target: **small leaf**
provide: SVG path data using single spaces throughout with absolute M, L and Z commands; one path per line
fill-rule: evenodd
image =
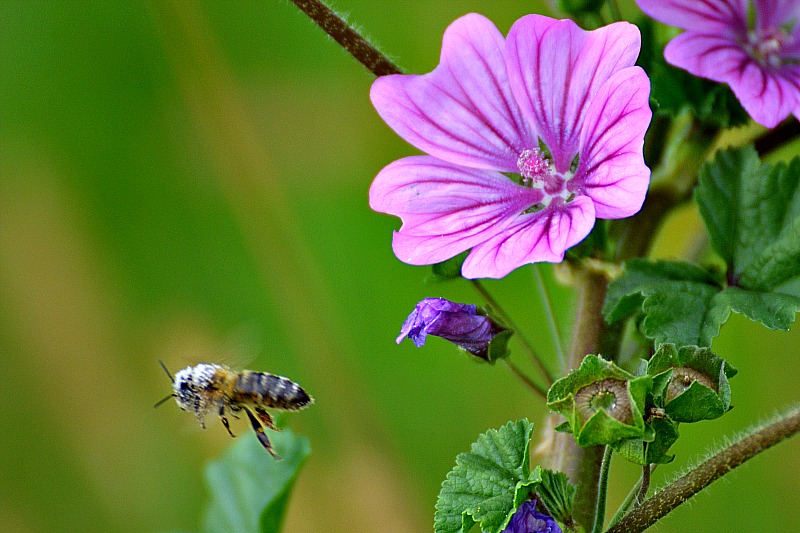
M 524 419 L 514 422 L 510 422 L 498 430 L 490 430 L 479 436 L 469 452 L 459 454 L 456 458 L 456 465 L 448 474 L 439 494 L 434 520 L 435 533 L 466 533 L 477 523 L 483 532 L 498 533 L 504 528 L 515 511 L 527 498 L 541 480 L 539 466 L 531 474 L 529 460 L 529 448 L 533 424 Z
M 283 518 L 290 493 L 300 469 L 311 452 L 307 438 L 295 435 L 291 430 L 285 429 L 270 435 L 276 452 L 283 460 L 277 461 L 269 456 L 253 434 L 245 435 L 227 449 L 219 459 L 206 466 L 205 479 L 210 492 L 210 500 L 205 511 L 203 531 L 207 533 L 235 531 L 245 533 L 278 533 L 281 529 Z
M 565 474 L 561 472 L 556 472 L 546 469 L 541 469 L 541 483 L 536 489 L 537 496 L 549 515 L 559 522 L 564 523 L 570 523 L 573 521 L 572 516 L 572 510 L 577 487 L 571 484 Z

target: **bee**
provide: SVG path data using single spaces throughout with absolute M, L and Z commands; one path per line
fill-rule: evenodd
M 297 384 L 287 378 L 264 372 L 258 372 L 247 370 L 236 372 L 223 365 L 213 364 L 200 364 L 182 369 L 173 377 L 162 361 L 158 361 L 173 383 L 173 393 L 158 402 L 156 408 L 173 397 L 180 408 L 185 411 L 193 412 L 204 429 L 207 413 L 214 412 L 219 416 L 223 425 L 231 436 L 235 437 L 230 428 L 227 412 L 236 418 L 239 412 L 245 412 L 262 446 L 276 459 L 280 459 L 275 453 L 263 427 L 279 431 L 266 409 L 293 411 L 304 409 L 313 403 L 313 399 Z

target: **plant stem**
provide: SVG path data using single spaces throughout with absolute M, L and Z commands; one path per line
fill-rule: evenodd
M 385 75 L 403 73 L 400 69 L 365 38 L 350 26 L 339 16 L 323 2 L 319 0 L 292 0 L 292 2 L 356 59 L 374 74 L 379 77 Z
M 797 405 L 771 423 L 758 427 L 693 469 L 673 483 L 655 494 L 616 523 L 607 533 L 637 533 L 644 530 L 677 507 L 721 477 L 763 451 L 800 431 L 800 405 Z
M 579 268 L 574 274 L 574 278 L 578 300 L 578 306 L 571 336 L 572 342 L 563 370 L 564 376 L 573 368 L 578 367 L 586 354 L 605 352 L 608 358 L 613 359 L 617 355 L 614 349 L 618 339 L 606 325 L 601 311 L 607 288 L 607 278 L 599 273 Z M 557 432 L 553 437 L 553 445 L 546 459 L 547 466 L 554 470 L 564 472 L 577 489 L 573 511 L 573 517 L 588 530 L 594 522 L 597 498 L 597 492 L 603 453 L 603 446 L 579 447 L 571 434 Z M 608 350 L 600 349 L 605 346 Z
M 598 484 L 598 494 L 592 533 L 602 533 L 605 520 L 608 479 L 610 468 L 611 459 L 613 452 L 612 448 L 607 445 L 604 452 Z
M 547 381 L 548 387 L 555 381 L 553 374 L 545 364 L 532 344 L 522 331 L 493 297 L 479 280 L 472 279 L 471 282 L 478 293 L 485 299 L 488 304 L 492 306 L 520 340 L 524 350 L 528 353 L 542 373 Z
M 508 369 L 527 386 L 543 398 L 546 399 L 548 390 L 544 387 L 535 382 L 526 375 L 513 363 L 506 358 L 501 359 Z
M 651 477 L 652 469 L 652 465 L 646 465 L 642 467 L 642 476 L 640 482 L 640 489 L 636 497 L 637 504 L 641 504 L 645 499 L 650 486 Z
M 541 263 L 535 263 L 532 268 L 538 292 L 545 309 L 549 327 L 550 328 L 559 364 L 563 366 L 565 357 L 563 343 L 555 316 L 554 310 L 548 289 L 541 273 Z

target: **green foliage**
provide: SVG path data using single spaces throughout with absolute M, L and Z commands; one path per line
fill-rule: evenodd
M 638 259 L 629 261 L 622 276 L 610 284 L 603 312 L 610 324 L 639 310 L 645 314 L 641 332 L 659 344 L 710 346 L 732 310 L 771 329 L 788 330 L 800 308 L 800 297 L 792 292 L 791 285 L 800 275 L 800 158 L 795 158 L 790 164 L 762 165 L 752 147 L 720 151 L 714 160 L 701 167 L 695 198 L 710 234 L 712 246 L 727 264 L 727 286 L 710 272 L 687 263 Z
M 642 50 L 637 64 L 647 72 L 651 82 L 651 102 L 657 114 L 675 117 L 686 111 L 691 112 L 704 125 L 711 128 L 728 128 L 743 125 L 749 121 L 749 117 L 728 86 L 696 77 L 681 69 L 676 68 L 666 63 L 663 53 L 664 43 L 658 37 L 654 21 L 646 19 L 637 24 L 640 29 L 642 37 Z
M 271 436 L 276 453 L 283 459 L 277 462 L 265 451 L 253 434 L 248 434 L 233 445 L 217 460 L 209 464 L 206 469 L 206 480 L 210 493 L 210 500 L 205 511 L 203 531 L 207 533 L 235 531 L 245 533 L 276 533 L 280 531 L 289 496 L 300 469 L 311 452 L 306 437 L 295 435 L 290 429 L 285 429 Z
M 479 436 L 469 452 L 459 454 L 456 458 L 456 465 L 448 474 L 439 494 L 434 520 L 435 533 L 466 533 L 477 523 L 483 532 L 498 533 L 504 529 L 512 515 L 541 481 L 541 467 L 530 471 L 529 448 L 533 425 L 526 419 L 510 422 L 498 430 L 490 430 Z
M 554 383 L 548 392 L 547 405 L 565 417 L 578 444 L 584 446 L 607 444 L 630 438 L 642 438 L 646 435 L 643 417 L 646 396 L 652 387 L 652 378 L 648 376 L 636 377 L 599 356 L 590 354 L 585 357 L 579 368 Z M 608 389 L 613 397 L 613 405 L 622 410 L 625 416 L 615 417 L 612 411 L 592 403 L 592 396 L 600 397 L 607 393 L 603 392 Z M 594 384 L 603 389 L 584 397 Z M 608 387 L 601 385 L 602 382 L 609 383 Z
M 569 482 L 566 474 L 559 472 L 555 472 L 548 469 L 541 469 L 541 482 L 536 489 L 537 496 L 549 515 L 562 524 L 572 522 L 572 509 L 577 488 Z
M 769 292 L 787 281 L 800 275 L 800 157 L 796 157 L 788 164 L 761 164 L 753 147 L 719 151 L 714 161 L 701 167 L 695 199 L 708 228 L 714 250 L 727 262 L 730 284 L 754 291 Z
M 678 349 L 673 344 L 665 344 L 660 346 L 648 364 L 648 374 L 661 377 L 658 381 L 667 383 L 654 396 L 654 403 L 660 407 L 664 407 L 667 415 L 676 422 L 694 422 L 718 418 L 730 409 L 731 392 L 728 379 L 736 375 L 737 370 L 709 349 L 695 346 L 684 346 Z M 673 383 L 670 390 L 670 381 L 684 379 L 691 384 L 681 393 L 682 388 Z M 692 380 L 692 376 L 700 378 Z

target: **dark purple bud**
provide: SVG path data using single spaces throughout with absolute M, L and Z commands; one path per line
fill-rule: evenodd
M 410 338 L 417 347 L 424 346 L 427 334 L 438 336 L 454 343 L 473 355 L 486 359 L 491 340 L 506 329 L 493 321 L 489 317 L 479 313 L 475 305 L 454 303 L 442 298 L 426 298 L 418 303 L 403 325 L 400 334 L 396 340 L 398 344 L 406 337 Z
M 507 528 L 501 533 L 562 533 L 561 529 L 553 518 L 545 514 L 536 511 L 536 500 L 528 500 L 520 506 L 512 517 Z

